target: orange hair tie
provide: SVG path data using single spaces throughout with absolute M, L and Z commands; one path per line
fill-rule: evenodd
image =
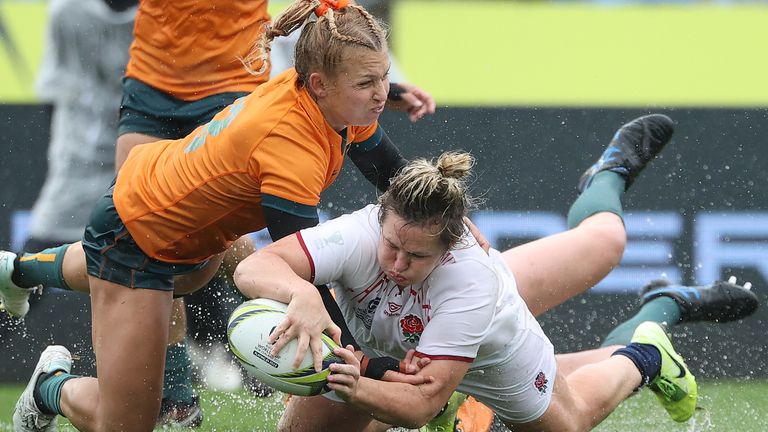
M 317 17 L 323 16 L 329 8 L 336 10 L 339 10 L 347 7 L 349 2 L 348 0 L 321 0 L 321 4 L 315 9 L 315 13 Z

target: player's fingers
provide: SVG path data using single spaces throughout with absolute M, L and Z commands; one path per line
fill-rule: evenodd
M 334 348 L 333 353 L 342 360 L 346 364 L 357 365 L 359 370 L 359 362 L 354 354 L 354 348 L 352 345 L 348 345 L 346 349 L 341 347 Z M 341 362 L 337 364 L 342 364 Z
M 354 375 L 355 369 L 352 365 L 348 365 L 344 363 L 334 363 L 328 366 L 330 371 L 331 371 L 331 375 Z
M 282 331 L 276 328 L 271 336 L 276 334 L 277 335 L 272 344 L 272 354 L 276 355 L 296 336 L 294 336 L 292 328 L 288 328 Z
M 292 320 L 290 316 L 286 316 L 271 332 L 268 338 L 268 343 L 275 343 L 292 324 Z
M 414 359 L 416 350 L 414 349 L 409 349 L 406 353 L 404 360 L 403 360 L 406 364 L 410 365 Z
M 435 379 L 430 376 L 415 375 L 392 371 L 391 370 L 385 372 L 380 381 L 390 382 L 394 382 L 405 383 L 413 385 L 419 385 L 431 382 Z
M 434 99 L 430 94 L 425 91 L 420 89 L 414 90 L 414 94 L 421 100 L 425 107 L 427 113 L 432 114 L 436 111 L 436 103 Z
M 490 244 L 486 237 L 482 233 L 477 227 L 466 215 L 463 219 L 465 224 L 468 228 L 480 247 L 487 253 L 489 252 L 490 248 Z
M 340 328 L 340 327 L 333 323 L 330 324 L 332 325 L 330 325 L 325 329 L 335 343 L 340 346 L 342 345 L 341 338 L 342 332 Z
M 425 116 L 427 112 L 425 105 L 421 105 L 420 107 L 412 107 L 409 111 L 409 118 L 411 122 L 415 122 L 419 120 Z
M 298 368 L 305 356 L 308 348 L 309 342 L 309 338 L 307 334 L 302 334 L 298 336 L 298 341 L 296 353 L 292 367 L 296 370 Z
M 424 103 L 417 97 L 413 94 L 409 92 L 401 94 L 402 102 L 405 102 L 406 111 L 411 113 L 422 108 Z
M 321 337 L 315 337 L 311 338 L 309 343 L 314 363 L 315 371 L 317 372 L 321 372 L 323 368 L 323 345 Z

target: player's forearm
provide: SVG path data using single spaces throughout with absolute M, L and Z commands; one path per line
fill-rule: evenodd
M 251 255 L 239 264 L 234 275 L 235 284 L 247 298 L 268 298 L 288 304 L 294 296 L 302 294 L 319 295 L 316 288 L 310 283 L 298 276 L 285 260 L 267 250 L 261 250 Z
M 378 381 L 362 377 L 358 380 L 358 389 L 354 398 L 349 402 L 365 412 L 371 413 L 373 417 L 380 421 L 391 425 L 410 428 L 419 428 L 431 420 L 446 402 L 437 400 L 435 388 L 437 384 L 433 383 L 416 386 L 409 384 Z

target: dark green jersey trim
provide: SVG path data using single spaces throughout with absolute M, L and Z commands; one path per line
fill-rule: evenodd
M 385 134 L 382 128 L 379 124 L 376 130 L 372 136 L 366 140 L 355 144 L 356 151 L 366 152 L 371 150 L 375 148 L 381 142 L 382 136 Z
M 316 206 L 304 205 L 299 203 L 275 196 L 266 194 L 262 194 L 262 205 L 277 210 L 296 216 L 306 218 L 317 218 L 318 216 Z

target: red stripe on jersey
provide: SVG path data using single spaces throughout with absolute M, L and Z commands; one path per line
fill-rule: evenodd
M 302 235 L 299 230 L 296 234 L 300 245 L 302 249 L 305 253 L 308 259 L 311 270 L 311 274 L 309 282 L 314 282 L 315 276 L 315 267 L 313 259 L 309 252 Z
M 460 356 L 440 355 L 430 355 L 416 351 L 414 355 L 420 358 L 428 358 L 432 360 L 449 360 L 465 362 L 472 363 L 474 360 L 474 358 Z

